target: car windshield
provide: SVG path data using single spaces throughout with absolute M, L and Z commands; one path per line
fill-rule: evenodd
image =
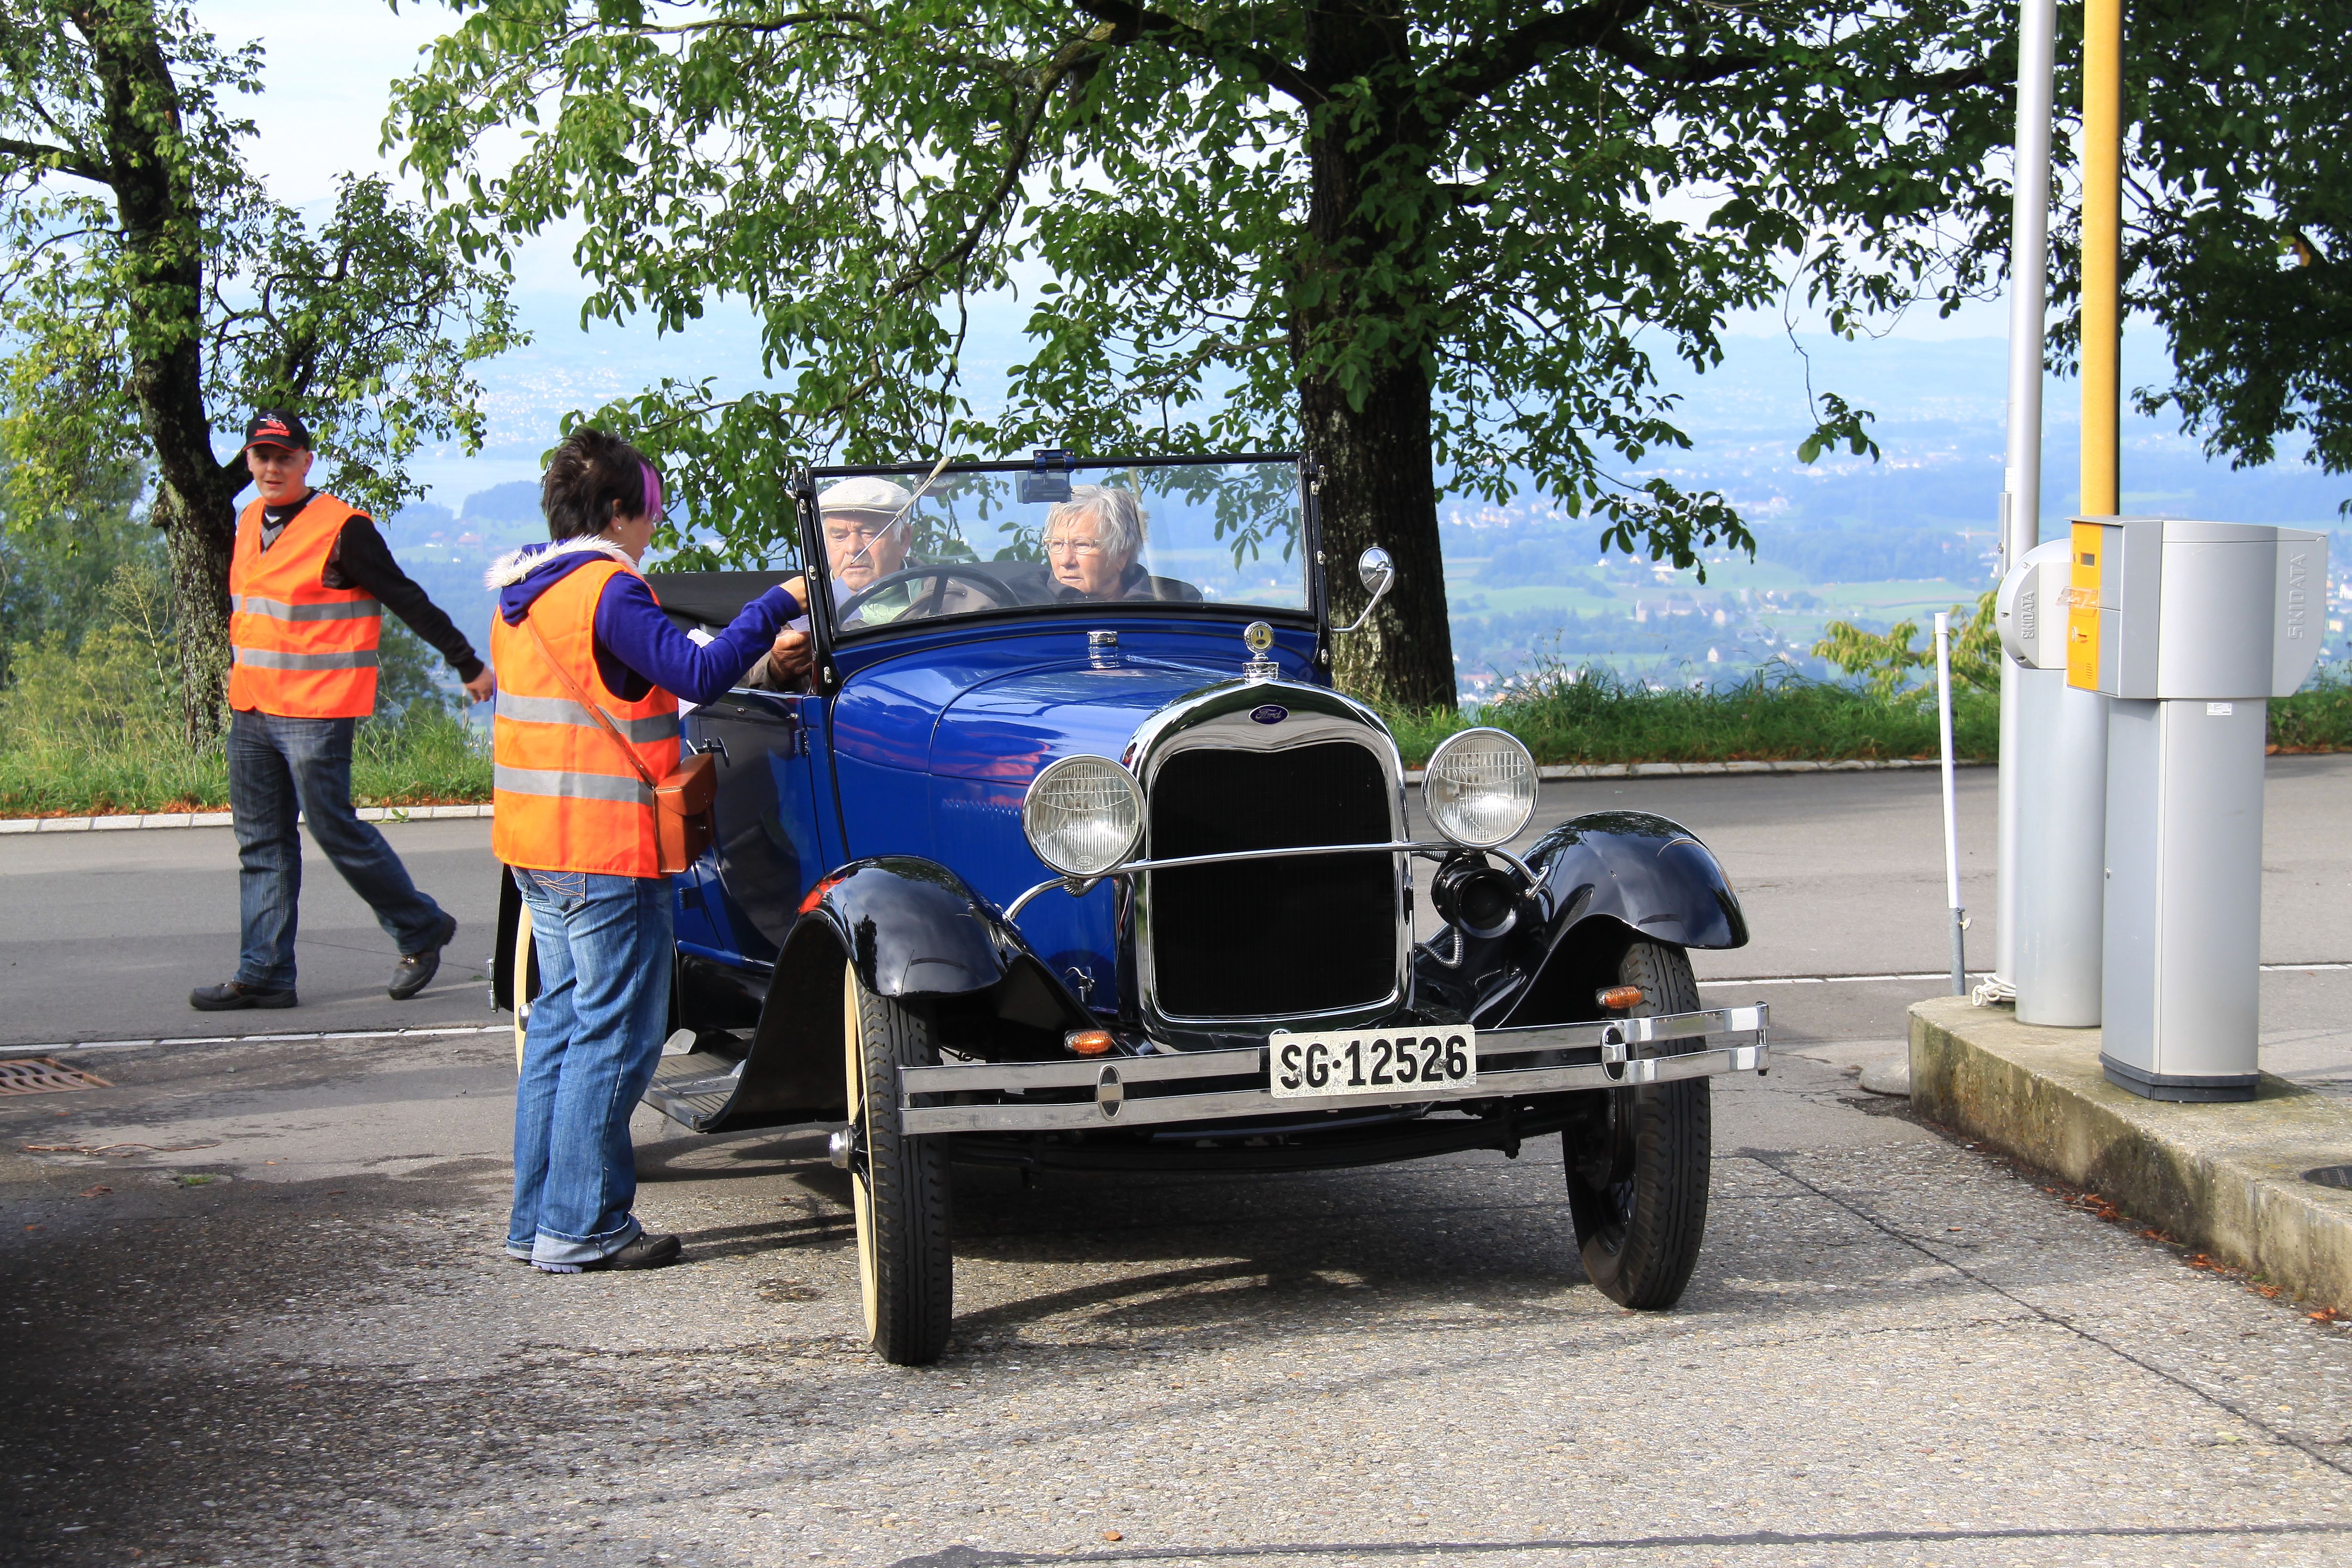
M 1048 465 L 819 470 L 814 477 L 819 515 L 818 557 L 809 574 L 830 578 L 837 626 L 848 637 L 912 621 L 1013 610 L 1096 612 L 1107 603 L 1143 607 L 1201 604 L 1302 612 L 1310 607 L 1302 540 L 1300 464 L 1290 458 L 1204 462 L 1052 462 Z

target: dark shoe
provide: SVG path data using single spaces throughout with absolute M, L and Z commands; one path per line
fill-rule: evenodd
M 455 936 L 458 925 L 455 917 L 445 914 L 445 927 L 434 946 L 419 952 L 401 955 L 387 991 L 393 1000 L 406 1001 L 423 991 L 437 973 L 442 950 Z
M 681 1243 L 676 1235 L 655 1236 L 643 1232 L 622 1248 L 603 1259 L 580 1266 L 583 1272 L 656 1268 L 677 1262 L 681 1256 Z
M 232 981 L 227 983 L 198 988 L 191 992 L 189 1001 L 193 1008 L 209 1012 L 255 1008 L 263 1009 L 286 1009 L 298 1005 L 297 991 L 290 987 L 280 990 L 259 988 Z

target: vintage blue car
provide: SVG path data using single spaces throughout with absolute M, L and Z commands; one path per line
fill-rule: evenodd
M 1293 456 L 1094 461 L 1049 451 L 1028 462 L 810 471 L 795 484 L 800 568 L 809 579 L 815 661 L 804 681 L 765 674 L 685 718 L 688 743 L 718 759 L 717 846 L 677 879 L 676 1020 L 694 1048 L 667 1058 L 646 1100 L 698 1132 L 830 1122 L 834 1160 L 851 1173 L 867 1329 L 882 1357 L 919 1364 L 940 1355 L 951 1327 L 950 1163 L 984 1162 L 1027 1168 L 1280 1170 L 1358 1165 L 1561 1135 L 1574 1230 L 1591 1279 L 1622 1304 L 1657 1310 L 1678 1300 L 1697 1260 L 1708 1197 L 1710 1074 L 1766 1068 L 1764 1008 L 1702 1008 L 1685 951 L 1744 943 L 1741 906 L 1712 853 L 1675 822 L 1633 811 L 1577 816 L 1515 850 L 1536 803 L 1537 769 L 1519 741 L 1489 728 L 1455 734 L 1427 763 L 1416 834 L 1397 743 L 1374 710 L 1331 689 L 1334 618 L 1318 533 L 1315 464 Z M 722 625 L 777 572 L 654 575 L 663 608 L 688 629 Z M 1435 934 L 1414 940 L 1415 858 L 1430 862 Z M 1372 550 L 1358 573 L 1376 603 L 1393 570 Z M 496 986 L 504 997 L 513 960 L 509 920 Z

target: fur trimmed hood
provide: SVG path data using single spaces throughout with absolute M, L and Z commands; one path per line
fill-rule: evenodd
M 600 538 L 582 537 L 550 544 L 529 544 L 496 559 L 485 573 L 485 586 L 496 591 L 520 583 L 532 572 L 566 555 L 589 553 L 603 554 L 635 569 L 635 564 L 619 546 Z
M 578 568 L 604 558 L 615 561 L 635 572 L 638 569 L 625 552 L 610 542 L 594 538 L 576 538 L 551 544 L 527 546 L 498 559 L 485 574 L 485 584 L 498 592 L 499 614 L 509 626 L 520 625 L 537 598 Z

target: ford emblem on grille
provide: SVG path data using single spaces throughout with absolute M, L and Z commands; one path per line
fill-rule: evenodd
M 1288 711 L 1285 707 L 1275 704 L 1265 704 L 1251 710 L 1250 717 L 1257 722 L 1268 725 L 1277 724 L 1288 718 Z

